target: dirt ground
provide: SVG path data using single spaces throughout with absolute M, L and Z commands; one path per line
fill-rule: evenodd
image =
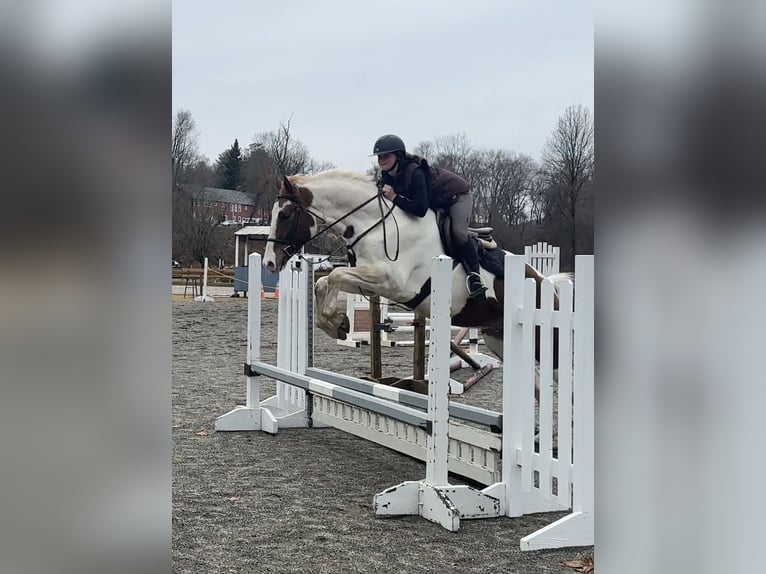
M 219 298 L 215 303 L 200 303 L 173 296 L 173 571 L 177 573 L 421 573 L 573 573 L 563 562 L 592 554 L 592 547 L 522 552 L 518 540 L 564 514 L 537 514 L 521 518 L 462 521 L 460 533 L 451 533 L 418 517 L 375 519 L 372 495 L 406 480 L 424 479 L 424 463 L 334 429 L 286 429 L 274 436 L 258 432 L 215 432 L 214 418 L 245 402 L 244 368 L 246 337 L 246 299 Z M 369 373 L 369 348 L 348 349 L 319 331 L 315 340 L 315 366 L 359 377 Z M 470 404 L 500 410 L 500 375 L 499 371 L 475 385 L 460 399 Z M 263 306 L 263 333 L 262 360 L 276 362 L 276 301 L 265 300 Z M 411 370 L 411 348 L 383 348 L 384 376 L 407 376 Z M 273 395 L 274 383 L 264 380 L 262 398 Z

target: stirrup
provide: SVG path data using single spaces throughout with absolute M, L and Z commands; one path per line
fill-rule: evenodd
M 468 298 L 478 298 L 483 297 L 487 289 L 483 279 L 479 273 L 469 273 L 466 278 L 466 288 L 468 292 Z M 478 279 L 479 285 L 476 289 L 472 290 L 470 285 L 470 281 L 472 277 L 476 277 Z

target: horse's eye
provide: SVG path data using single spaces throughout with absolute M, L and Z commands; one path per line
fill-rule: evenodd
M 289 219 L 290 215 L 283 211 L 280 211 L 278 215 L 278 219 L 282 221 L 287 221 L 285 220 Z

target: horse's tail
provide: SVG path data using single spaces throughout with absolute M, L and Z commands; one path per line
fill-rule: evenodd
M 562 273 L 559 273 L 544 277 L 546 279 L 551 280 L 555 286 L 566 281 L 571 281 L 574 283 L 575 276 L 573 272 L 566 272 Z
M 558 297 L 560 294 L 560 285 L 570 280 L 574 287 L 575 277 L 574 272 L 565 272 L 563 273 L 558 273 L 548 276 L 544 277 L 544 279 L 549 280 L 553 283 L 555 295 L 555 308 L 558 309 Z

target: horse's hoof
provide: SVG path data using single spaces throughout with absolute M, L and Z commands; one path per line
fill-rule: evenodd
M 350 330 L 350 322 L 348 316 L 344 313 L 340 324 L 338 328 L 337 338 L 341 340 L 345 340 Z

